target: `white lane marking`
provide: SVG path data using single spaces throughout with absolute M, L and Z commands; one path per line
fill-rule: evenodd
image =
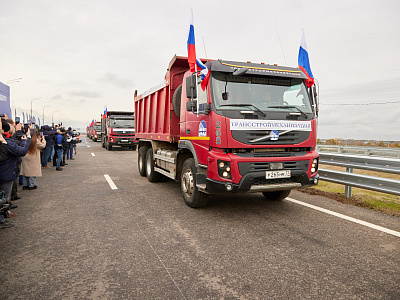
M 93 153 L 90 154 L 93 156 L 95 156 L 95 154 Z
M 290 198 L 286 198 L 286 200 L 301 205 L 320 211 L 346 220 L 365 226 L 379 231 L 399 237 L 400 237 L 400 232 L 396 231 L 367 222 L 351 217 L 338 213 L 329 210 L 316 206 L 303 202 Z
M 108 174 L 104 174 L 104 176 L 106 179 L 111 188 L 111 189 L 116 190 L 114 189 L 119 189 L 117 187 L 112 180 Z
M 89 145 L 86 147 L 91 147 Z

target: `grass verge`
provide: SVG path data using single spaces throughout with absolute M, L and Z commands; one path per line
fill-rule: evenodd
M 316 195 L 321 195 L 335 200 L 342 203 L 358 206 L 378 211 L 394 216 L 400 217 L 400 196 L 393 195 L 352 187 L 352 197 L 347 199 L 344 195 L 345 186 L 338 184 L 325 181 L 320 181 L 318 185 L 314 187 L 298 190 L 306 193 Z M 400 180 L 400 176 L 398 175 L 388 174 L 375 172 L 371 172 L 363 170 L 354 170 L 354 173 L 390 178 Z M 322 168 L 341 171 L 345 171 L 345 168 L 323 165 L 319 166 Z

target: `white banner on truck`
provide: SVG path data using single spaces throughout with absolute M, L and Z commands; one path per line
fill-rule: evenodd
M 256 120 L 234 119 L 230 119 L 230 130 L 284 130 L 307 131 L 311 131 L 311 121 L 298 121 L 276 120 Z

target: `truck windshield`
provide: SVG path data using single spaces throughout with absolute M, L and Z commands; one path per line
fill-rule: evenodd
M 111 118 L 110 121 L 110 127 L 113 128 L 134 128 L 134 119 L 120 118 Z
M 95 131 L 100 131 L 101 129 L 101 125 L 97 124 L 95 126 Z
M 264 77 L 247 75 L 243 76 L 234 76 L 230 74 L 219 72 L 213 72 L 211 84 L 212 86 L 213 99 L 215 106 L 218 110 L 226 109 L 233 110 L 244 110 L 243 104 L 250 104 L 258 108 L 263 111 L 275 111 L 292 109 L 294 111 L 300 110 L 305 113 L 312 113 L 312 107 L 306 87 L 301 79 L 270 77 Z M 252 109 L 250 105 L 247 109 Z

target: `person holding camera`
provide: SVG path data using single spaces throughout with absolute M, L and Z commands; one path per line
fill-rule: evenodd
M 69 127 L 67 133 L 67 141 L 66 139 L 67 145 L 67 160 L 72 159 L 70 160 L 74 160 L 73 155 L 74 147 L 74 143 L 75 135 L 71 127 Z
M 66 145 L 64 137 L 61 131 L 57 129 L 57 133 L 53 136 L 54 145 L 56 160 L 56 169 L 57 171 L 61 171 L 63 170 L 61 167 L 61 163 L 63 156 L 63 150 L 65 146 L 64 147 L 65 143 Z
M 41 157 L 40 150 L 46 147 L 46 140 L 41 136 L 39 134 L 37 129 L 34 129 L 32 136 L 31 143 L 26 155 L 22 159 L 21 170 L 20 174 L 23 175 L 23 189 L 27 189 L 32 190 L 37 188 L 35 181 L 36 177 L 42 177 L 41 166 Z
M 2 164 L 7 158 L 7 154 L 8 146 L 7 142 L 4 138 L 2 134 L 0 132 L 0 164 Z M 1 122 L 0 121 L 0 131 L 2 128 Z
M 48 162 L 51 162 L 51 154 L 53 146 L 52 140 L 54 135 L 56 132 L 57 131 L 53 131 L 51 127 L 47 125 L 44 125 L 43 128 L 42 132 L 44 137 L 46 141 L 46 145 L 44 149 L 43 148 L 42 159 L 42 168 L 51 168 L 48 164 Z
M 1 133 L 8 146 L 7 155 L 4 162 L 0 166 L 0 190 L 4 190 L 4 197 L 8 204 L 10 204 L 10 197 L 13 183 L 17 176 L 17 158 L 25 156 L 28 150 L 31 143 L 31 138 L 28 131 L 28 136 L 22 136 L 20 145 L 17 145 L 11 137 L 14 133 L 15 129 L 12 125 L 11 127 L 6 120 L 2 118 L 1 120 L 2 124 Z M 3 215 L 0 215 L 0 226 L 7 227 L 9 223 L 6 222 Z

